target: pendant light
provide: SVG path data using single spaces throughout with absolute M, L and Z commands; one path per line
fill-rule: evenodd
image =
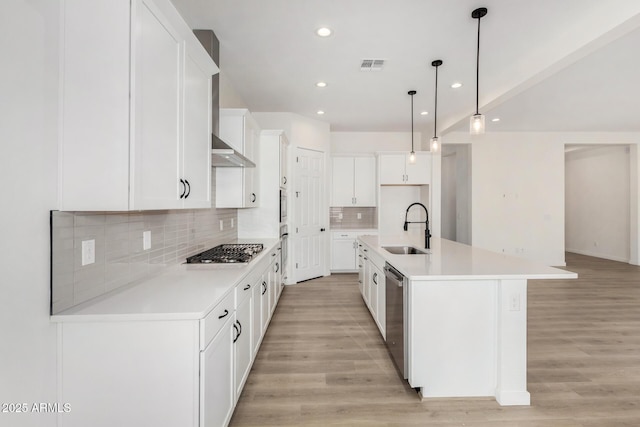
M 413 121 L 414 113 L 414 107 L 413 98 L 416 93 L 418 93 L 414 90 L 411 90 L 407 93 L 411 96 L 411 150 L 409 158 L 409 162 L 411 163 L 415 163 L 416 158 L 414 148 L 414 125 Z
M 479 113 L 478 107 L 479 99 L 479 62 L 480 40 L 480 24 L 481 18 L 485 16 L 488 12 L 487 8 L 482 7 L 474 10 L 471 15 L 473 18 L 478 20 L 477 43 L 476 79 L 476 111 L 470 120 L 470 133 L 473 135 L 483 134 L 485 131 L 485 117 Z
M 440 149 L 440 145 L 439 140 L 437 136 L 437 122 L 438 88 L 438 67 L 443 64 L 443 60 L 434 60 L 431 64 L 435 69 L 435 96 L 434 119 L 434 135 L 431 141 L 431 152 L 438 152 Z

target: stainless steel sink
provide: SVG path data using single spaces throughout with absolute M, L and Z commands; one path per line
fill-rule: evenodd
M 382 248 L 391 253 L 394 254 L 410 255 L 417 254 L 422 255 L 428 253 L 421 249 L 415 247 L 409 246 L 383 246 Z

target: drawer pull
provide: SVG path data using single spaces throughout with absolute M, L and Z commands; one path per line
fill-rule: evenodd
M 235 343 L 238 339 L 240 335 L 240 332 L 235 322 L 233 325 L 234 331 L 235 329 L 236 334 L 233 339 L 233 343 Z
M 224 318 L 224 317 L 228 316 L 229 312 L 227 309 L 225 309 L 223 314 L 218 317 L 220 319 Z
M 249 285 L 248 283 L 243 289 L 244 291 L 245 289 L 245 291 L 250 289 L 251 287 L 250 283 Z
M 262 295 L 264 295 L 266 293 L 267 289 L 266 283 L 264 280 L 262 283 L 263 288 Z

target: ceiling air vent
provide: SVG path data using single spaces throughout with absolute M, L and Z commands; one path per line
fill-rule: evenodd
M 381 71 L 383 67 L 384 63 L 384 59 L 365 59 L 361 61 L 361 66 L 360 70 L 363 71 Z

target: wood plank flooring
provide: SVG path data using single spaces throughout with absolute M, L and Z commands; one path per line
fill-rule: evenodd
M 257 357 L 231 422 L 230 426 L 406 426 L 539 427 L 579 427 L 640 426 L 640 268 L 626 264 L 567 253 L 567 269 L 578 273 L 580 279 L 529 281 L 528 302 L 528 386 L 533 404 L 528 407 L 500 407 L 493 398 L 420 400 L 414 390 L 400 380 L 385 348 L 384 343 L 360 296 L 355 274 L 340 274 L 286 287 Z

